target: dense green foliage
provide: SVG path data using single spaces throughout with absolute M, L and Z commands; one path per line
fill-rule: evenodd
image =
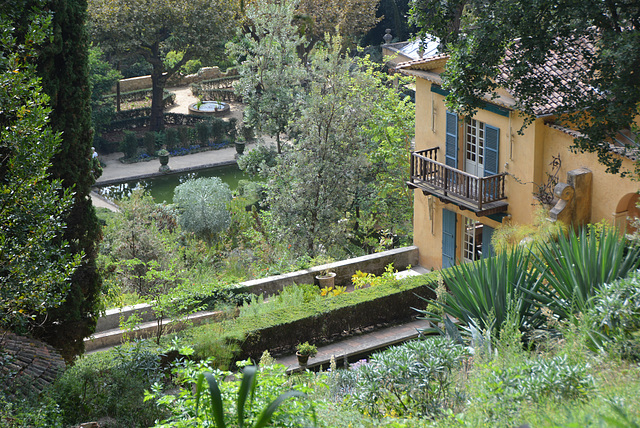
M 358 365 L 350 370 L 336 372 L 336 383 L 350 387 L 349 393 L 344 395 L 347 400 L 366 414 L 377 417 L 389 414 L 411 416 L 437 416 L 446 409 L 460 404 L 452 388 L 455 382 L 455 374 L 462 366 L 463 360 L 469 356 L 466 348 L 446 338 L 436 337 L 392 347 L 386 350 L 373 354 L 367 363 Z
M 440 294 L 435 310 L 425 311 L 426 317 L 445 324 L 435 329 L 441 333 L 456 336 L 455 328 L 447 317 L 460 321 L 460 327 L 472 336 L 487 332 L 490 337 L 499 337 L 503 329 L 515 327 L 529 339 L 543 330 L 555 332 L 558 322 L 571 321 L 575 323 L 595 305 L 594 299 L 600 288 L 635 271 L 640 265 L 640 248 L 619 235 L 617 229 L 609 228 L 599 232 L 590 232 L 586 229 L 579 232 L 570 231 L 567 235 L 561 234 L 556 241 L 538 242 L 535 250 L 519 247 L 473 264 L 461 264 L 444 271 L 442 275 L 449 292 Z
M 288 133 L 295 143 L 284 152 L 269 178 L 268 191 L 271 212 L 279 234 L 290 243 L 297 254 L 317 255 L 321 249 L 337 257 L 349 254 L 349 245 L 369 251 L 379 247 L 375 227 L 406 236 L 411 217 L 412 200 L 401 184 L 404 173 L 404 154 L 412 134 L 413 108 L 393 90 L 386 87 L 384 80 L 367 61 L 355 62 L 341 54 L 337 43 L 326 49 L 318 48 L 312 54 L 304 96 L 299 98 L 299 116 L 289 124 Z M 363 243 L 369 234 L 374 236 L 374 245 Z
M 89 50 L 89 78 L 91 86 L 91 98 L 92 120 L 94 129 L 98 132 L 101 128 L 109 123 L 114 119 L 115 111 L 113 104 L 104 99 L 104 95 L 109 93 L 118 80 L 122 78 L 121 73 L 113 69 L 111 65 L 103 59 L 103 52 L 99 47 L 93 46 Z
M 240 169 L 244 171 L 249 177 L 254 178 L 258 177 L 263 178 L 267 178 L 271 172 L 272 168 L 276 166 L 277 162 L 277 153 L 272 147 L 265 145 L 258 145 L 258 146 L 249 151 L 239 158 L 237 162 Z
M 540 250 L 535 263 L 541 274 L 542 285 L 532 296 L 540 307 L 547 307 L 562 319 L 570 318 L 571 314 L 584 313 L 592 306 L 595 294 L 601 286 L 626 276 L 640 267 L 640 246 L 636 243 L 630 242 L 615 229 L 610 228 L 599 232 L 590 232 L 584 229 L 579 232 L 573 232 L 559 236 L 557 242 L 540 244 Z
M 235 90 L 246 104 L 244 112 L 244 120 L 247 125 L 255 128 L 260 135 L 265 134 L 276 137 L 277 151 L 281 152 L 280 134 L 286 133 L 290 119 L 296 116 L 296 99 L 302 90 L 302 84 L 306 74 L 298 55 L 298 50 L 304 46 L 306 40 L 299 35 L 298 29 L 293 23 L 296 1 L 286 1 L 281 4 L 267 2 L 250 4 L 246 10 L 246 19 L 250 20 L 253 29 L 250 33 L 240 34 L 236 40 L 228 45 L 229 53 L 239 60 L 238 70 L 240 78 L 235 86 Z
M 161 356 L 157 350 L 139 343 L 118 347 L 114 351 L 80 358 L 56 381 L 51 394 L 60 407 L 66 426 L 73 425 L 92 420 L 106 418 L 105 426 L 122 427 L 147 427 L 152 425 L 156 419 L 162 415 L 162 411 L 152 402 L 144 400 L 144 392 L 152 387 L 154 383 L 164 379 L 161 367 Z
M 513 323 L 524 331 L 530 331 L 539 327 L 543 321 L 538 309 L 530 299 L 527 292 L 534 292 L 539 286 L 539 271 L 531 269 L 532 257 L 529 250 L 517 247 L 511 251 L 474 263 L 459 264 L 442 272 L 442 277 L 449 291 L 442 296 L 435 313 L 427 316 L 435 316 L 435 320 L 442 322 L 442 315 L 446 314 L 454 319 L 459 321 L 467 335 L 471 336 L 474 331 L 488 331 L 497 338 L 505 323 Z
M 70 288 L 62 305 L 50 311 L 39 319 L 40 327 L 35 333 L 60 350 L 66 360 L 70 360 L 83 351 L 83 339 L 94 331 L 99 310 L 101 281 L 96 268 L 96 244 L 100 237 L 100 229 L 89 194 L 94 181 L 91 155 L 92 137 L 90 99 L 91 94 L 88 75 L 88 42 L 85 29 L 86 1 L 51 0 L 46 2 L 46 9 L 52 12 L 52 38 L 39 52 L 37 57 L 38 73 L 41 78 L 44 92 L 49 96 L 51 109 L 50 122 L 54 130 L 62 134 L 62 143 L 53 160 L 51 171 L 53 177 L 60 179 L 64 188 L 73 192 L 73 203 L 70 211 L 65 218 L 66 224 L 63 239 L 69 242 L 71 251 L 75 254 L 83 254 L 83 261 L 73 275 Z
M 46 39 L 49 21 L 46 16 L 33 13 L 25 38 L 30 42 L 21 44 L 10 30 L 11 24 L 4 15 L 0 15 L 0 25 L 5 29 L 0 38 L 0 47 L 3 54 L 0 58 L 0 292 L 0 327 L 24 332 L 32 327 L 36 317 L 62 304 L 69 289 L 71 275 L 80 262 L 80 254 L 72 256 L 67 243 L 61 240 L 65 225 L 64 218 L 71 206 L 71 194 L 62 190 L 61 180 L 51 180 L 48 170 L 51 165 L 51 159 L 60 147 L 60 136 L 51 129 L 48 123 L 48 97 L 42 93 L 40 82 L 36 77 L 34 65 L 25 60 L 37 45 Z
M 597 153 L 599 160 L 612 172 L 619 172 L 622 160 L 609 150 L 609 144 L 601 144 L 619 131 L 633 127 L 640 110 L 640 77 L 637 72 L 640 62 L 640 7 L 637 2 L 586 0 L 581 2 L 544 0 L 533 3 L 525 0 L 504 0 L 489 2 L 478 0 L 414 0 L 412 7 L 412 18 L 421 36 L 432 35 L 440 38 L 443 48 L 451 54 L 442 83 L 451 93 L 446 97 L 449 107 L 469 116 L 481 106 L 481 96 L 495 94 L 497 88 L 504 88 L 516 96 L 518 110 L 534 118 L 536 107 L 547 103 L 546 98 L 555 91 L 561 92 L 562 104 L 555 114 L 572 113 L 562 123 L 581 133 L 573 142 L 578 149 Z M 571 74 L 558 75 L 540 72 L 555 55 L 569 57 L 557 64 Z M 509 69 L 509 73 L 502 73 L 504 67 Z
M 640 378 L 637 367 L 620 361 L 621 350 L 637 349 L 637 339 L 633 333 L 638 325 L 637 275 L 603 288 L 597 294 L 596 311 L 569 323 L 547 318 L 562 339 L 549 336 L 538 339 L 536 350 L 523 350 L 517 323 L 506 321 L 499 337 L 480 331 L 485 341 L 473 340 L 462 345 L 441 337 L 433 337 L 390 348 L 352 365 L 346 370 L 337 370 L 334 360 L 328 373 L 308 373 L 290 377 L 266 355 L 261 359 L 259 375 L 244 382 L 212 368 L 233 360 L 233 340 L 244 341 L 245 333 L 273 323 L 291 327 L 290 321 L 306 313 L 321 313 L 373 298 L 381 293 L 395 292 L 435 278 L 435 274 L 424 278 L 410 278 L 327 298 L 304 288 L 290 290 L 266 303 L 261 299 L 242 309 L 238 320 L 198 327 L 186 340 L 199 347 L 217 341 L 217 351 L 208 353 L 209 359 L 197 362 L 193 350 L 181 345 L 181 340 L 173 341 L 170 350 L 174 355 L 177 348 L 187 358 L 179 359 L 172 370 L 178 385 L 163 382 L 154 384 L 142 405 L 138 391 L 160 377 L 150 376 L 150 370 L 157 364 L 156 353 L 139 347 L 125 347 L 110 358 L 96 354 L 80 359 L 78 370 L 70 370 L 58 384 L 62 391 L 53 395 L 67 421 L 96 418 L 109 413 L 111 424 L 122 420 L 128 426 L 146 426 L 150 417 L 166 419 L 157 426 L 200 426 L 224 416 L 226 426 L 237 426 L 240 419 L 248 426 L 257 422 L 262 411 L 282 394 L 291 389 L 307 394 L 311 401 L 284 400 L 274 415 L 273 426 L 309 426 L 312 405 L 318 415 L 317 424 L 324 427 L 459 427 L 531 425 L 536 426 L 630 426 L 638 421 Z M 589 351 L 594 326 L 609 334 L 610 339 L 596 355 Z M 133 396 L 125 402 L 116 399 L 129 384 L 122 375 L 135 367 L 137 376 L 131 376 Z M 94 379 L 109 387 L 100 394 L 93 394 Z M 83 405 L 69 408 L 69 397 L 77 397 Z M 206 383 L 204 373 L 213 373 L 216 382 Z M 51 401 L 42 407 L 43 413 L 56 407 Z M 214 399 L 206 392 L 207 383 L 212 387 Z M 83 393 L 78 392 L 78 385 L 84 385 Z M 87 412 L 84 417 L 75 412 Z
M 56 237 L 58 246 L 63 248 L 68 241 L 70 251 L 84 259 L 75 271 L 62 305 L 50 309 L 36 320 L 38 328 L 32 331 L 61 350 L 67 361 L 83 351 L 82 339 L 93 331 L 98 308 L 98 295 L 101 283 L 95 268 L 95 243 L 100 233 L 89 195 L 90 188 L 94 181 L 90 156 L 92 136 L 89 101 L 90 93 L 87 74 L 87 43 L 84 27 L 85 1 L 57 1 L 20 0 L 11 2 L 3 11 L 10 23 L 5 30 L 13 28 L 17 43 L 23 50 L 24 60 L 34 62 L 51 110 L 49 121 L 54 131 L 62 135 L 62 142 L 54 156 L 50 170 L 53 177 L 60 180 L 63 189 L 74 192 L 70 209 L 63 219 L 66 224 L 63 236 Z M 51 16 L 51 37 L 47 37 L 34 55 L 31 50 L 37 40 L 33 38 L 31 21 L 39 10 Z M 68 286 L 63 278 L 57 278 L 56 288 L 63 289 Z

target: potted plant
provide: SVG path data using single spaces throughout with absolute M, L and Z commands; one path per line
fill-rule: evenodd
M 336 273 L 329 269 L 323 269 L 315 278 L 318 280 L 320 288 L 330 287 L 334 287 L 335 283 L 335 279 Z
M 317 347 L 308 343 L 310 342 L 305 342 L 303 343 L 299 343 L 296 347 L 297 351 L 296 354 L 300 366 L 306 366 L 309 358 L 314 357 L 317 353 Z
M 167 172 L 171 169 L 168 167 L 169 157 L 169 152 L 164 148 L 163 148 L 157 152 L 161 166 L 160 165 L 159 171 L 163 172 Z

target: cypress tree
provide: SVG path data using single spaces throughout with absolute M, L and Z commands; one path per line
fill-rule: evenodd
M 49 311 L 33 333 L 59 349 L 68 362 L 84 351 L 83 339 L 94 332 L 99 309 L 99 295 L 102 283 L 96 267 L 97 242 L 100 238 L 100 228 L 90 196 L 91 187 L 95 181 L 91 167 L 91 150 L 93 131 L 91 127 L 90 90 L 88 75 L 88 39 L 85 29 L 87 0 L 47 0 L 43 7 L 53 13 L 53 40 L 38 53 L 38 73 L 42 79 L 42 85 L 50 100 L 52 111 L 50 122 L 54 130 L 62 132 L 62 142 L 60 152 L 53 158 L 52 175 L 62 181 L 63 187 L 72 189 L 74 193 L 73 206 L 66 220 L 67 227 L 62 238 L 69 242 L 73 253 L 84 253 L 82 265 L 75 271 L 65 302 L 59 307 Z M 34 0 L 35 4 L 42 5 L 42 1 Z

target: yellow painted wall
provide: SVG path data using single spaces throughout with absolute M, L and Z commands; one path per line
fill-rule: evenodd
M 505 186 L 509 204 L 508 212 L 511 216 L 511 221 L 517 223 L 528 223 L 532 221 L 533 186 L 536 154 L 535 133 L 531 132 L 521 136 L 516 134 L 522 123 L 522 118 L 511 113 L 511 119 L 486 110 L 480 110 L 473 118 L 485 123 L 500 128 L 499 166 L 501 172 L 508 172 L 513 175 L 506 177 Z M 420 248 L 420 264 L 428 268 L 440 268 L 442 261 L 442 209 L 445 208 L 481 222 L 495 228 L 500 224 L 485 217 L 478 217 L 469 211 L 460 210 L 457 206 L 440 202 L 437 198 L 432 197 L 433 220 L 430 218 L 428 198 L 417 188 L 414 192 L 414 244 Z M 443 96 L 430 91 L 431 82 L 418 78 L 416 84 L 416 151 L 439 146 L 438 161 L 444 163 L 446 120 L 446 109 Z M 459 149 L 458 156 L 460 169 L 464 169 L 464 120 L 459 120 Z M 462 219 L 458 216 L 456 256 L 460 257 L 459 237 L 462 236 Z M 435 108 L 435 116 L 431 111 Z
M 562 164 L 558 178 L 560 182 L 566 182 L 566 172 L 583 167 L 593 171 L 592 203 L 591 220 L 592 224 L 604 220 L 613 224 L 617 205 L 624 196 L 630 193 L 634 193 L 640 191 L 640 183 L 628 177 L 624 178 L 605 172 L 606 168 L 598 162 L 597 156 L 592 153 L 571 153 L 569 149 L 573 142 L 573 137 L 561 131 L 542 125 L 544 129 L 539 130 L 545 133 L 544 157 L 547 164 L 551 160 L 551 156 L 557 156 L 559 152 Z M 623 168 L 633 171 L 633 161 L 623 157 Z M 551 173 L 550 167 L 546 165 L 545 172 Z
M 593 172 L 592 223 L 605 219 L 613 223 L 613 214 L 622 197 L 630 193 L 637 192 L 640 187 L 638 182 L 604 173 L 605 168 L 598 163 L 595 154 L 571 154 L 569 148 L 572 142 L 572 137 L 560 131 L 548 127 L 541 118 L 526 128 L 523 135 L 518 134 L 524 119 L 516 112 L 511 112 L 509 118 L 481 109 L 473 118 L 500 129 L 500 140 L 499 159 L 500 171 L 510 173 L 505 182 L 509 217 L 506 221 L 516 224 L 528 224 L 532 222 L 537 203 L 533 195 L 537 188 L 536 184 L 542 184 L 551 170 L 550 164 L 553 155 L 561 154 L 562 166 L 559 176 L 560 181 L 566 181 L 566 172 L 581 167 L 587 167 Z M 419 247 L 420 264 L 429 269 L 440 268 L 442 264 L 442 208 L 458 213 L 456 256 L 460 260 L 460 238 L 462 234 L 462 214 L 495 228 L 500 224 L 485 217 L 478 217 L 469 211 L 460 210 L 456 205 L 440 202 L 436 197 L 423 195 L 422 190 L 416 189 L 414 193 L 414 244 Z M 416 87 L 416 151 L 439 146 L 438 161 L 444 163 L 446 109 L 443 96 L 430 91 L 431 83 L 424 79 L 417 78 Z M 464 169 L 464 123 L 460 120 L 459 137 L 458 168 Z M 632 168 L 632 162 L 625 159 L 625 167 Z

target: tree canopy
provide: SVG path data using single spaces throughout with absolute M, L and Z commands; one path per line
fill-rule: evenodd
M 305 44 L 305 39 L 298 34 L 298 29 L 293 25 L 295 2 L 291 1 L 284 1 L 279 4 L 266 3 L 262 5 L 250 4 L 246 9 L 246 17 L 251 23 L 252 33 L 242 34 L 232 43 L 228 45 L 229 53 L 239 61 L 238 69 L 240 78 L 235 88 L 245 102 L 244 119 L 246 124 L 255 128 L 260 136 L 263 133 L 276 137 L 278 153 L 281 153 L 280 134 L 285 132 L 290 119 L 294 114 L 295 99 L 301 90 L 302 84 L 306 74 L 298 55 L 298 48 Z
M 364 228 L 365 219 L 375 224 L 368 229 L 403 229 L 411 216 L 412 206 L 408 192 L 391 192 L 388 187 L 404 188 L 402 177 L 406 176 L 406 154 L 413 130 L 413 110 L 394 89 L 385 86 L 385 82 L 368 61 L 359 61 L 342 55 L 340 41 L 336 40 L 327 47 L 316 46 L 310 55 L 304 91 L 296 98 L 298 115 L 292 119 L 287 129 L 292 142 L 286 146 L 277 166 L 271 171 L 268 186 L 268 200 L 273 218 L 282 237 L 290 243 L 294 252 L 313 256 L 326 252 L 343 250 L 352 242 L 358 245 L 363 240 L 353 234 Z
M 345 0 L 341 1 L 327 0 L 300 0 L 297 11 L 301 17 L 308 16 L 311 20 L 311 29 L 306 36 L 313 42 L 324 39 L 325 35 L 338 36 L 351 41 L 356 38 L 362 36 L 369 30 L 374 27 L 380 19 L 376 15 L 380 0 Z
M 522 0 L 500 0 L 488 2 L 480 0 L 414 0 L 411 13 L 413 22 L 420 30 L 420 36 L 437 36 L 450 56 L 443 78 L 445 87 L 451 91 L 447 98 L 449 107 L 469 116 L 478 108 L 481 95 L 495 93 L 498 87 L 507 88 L 519 102 L 518 109 L 531 117 L 539 116 L 537 109 L 553 90 L 562 92 L 562 105 L 554 111 L 560 121 L 581 133 L 573 142 L 576 149 L 596 153 L 609 172 L 620 172 L 621 159 L 611 152 L 606 142 L 621 130 L 635 127 L 640 104 L 640 3 L 621 0 L 602 1 L 596 0 L 573 1 L 542 0 L 534 2 Z M 550 75 L 543 66 L 565 57 L 564 67 L 570 70 L 570 75 Z
M 89 0 L 90 30 L 92 37 L 106 51 L 114 55 L 140 55 L 152 65 L 152 79 L 153 87 L 151 121 L 151 130 L 159 130 L 163 128 L 163 90 L 169 77 L 176 73 L 182 66 L 197 55 L 205 55 L 216 49 L 223 49 L 226 42 L 232 36 L 237 8 L 236 0 L 192 0 L 188 1 L 176 0 Z M 166 55 L 171 51 L 182 52 L 182 57 L 177 61 L 172 61 L 172 66 L 167 66 Z

